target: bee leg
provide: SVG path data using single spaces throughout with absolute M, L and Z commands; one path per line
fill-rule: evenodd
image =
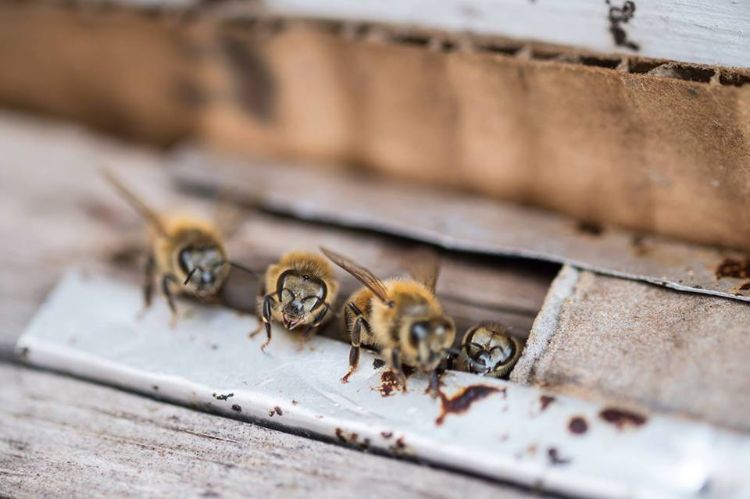
M 426 393 L 429 394 L 435 399 L 439 394 L 440 382 L 440 378 L 443 372 L 442 369 L 436 369 L 431 372 L 430 381 Z
M 250 337 L 253 337 L 260 333 L 263 328 L 265 328 L 267 339 L 260 348 L 263 352 L 270 342 L 272 337 L 271 324 L 273 293 L 264 296 L 263 298 L 260 317 L 261 321 L 256 329 L 250 333 Z
M 305 341 L 309 339 L 313 334 L 314 330 L 320 326 L 325 318 L 330 308 L 330 305 L 324 302 L 322 311 L 314 318 L 313 323 L 307 326 L 303 333 L 303 337 Z
M 455 362 L 461 352 L 459 349 L 451 348 L 447 350 L 445 362 L 446 362 L 446 369 L 453 370 L 455 366 Z
M 398 376 L 402 391 L 407 392 L 406 376 L 403 370 L 403 367 L 401 361 L 400 352 L 400 348 L 393 348 L 390 353 L 391 361 L 391 366 Z
M 166 299 L 172 315 L 171 323 L 171 327 L 175 328 L 177 320 L 177 310 L 175 301 L 172 292 L 170 288 L 170 282 L 177 283 L 178 281 L 174 275 L 170 274 L 165 274 L 162 278 L 162 291 Z
M 364 327 L 369 333 L 370 329 L 369 324 L 357 306 L 350 302 L 345 308 L 344 312 L 347 326 L 351 324 L 350 336 L 351 338 L 351 346 L 349 358 L 349 368 L 347 372 L 341 379 L 342 383 L 347 383 L 350 377 L 357 368 L 360 355 L 361 331 Z
M 153 287 L 155 276 L 155 272 L 156 268 L 154 256 L 149 254 L 145 263 L 144 268 L 143 298 L 144 300 L 144 310 L 147 309 L 151 306 L 153 294 Z

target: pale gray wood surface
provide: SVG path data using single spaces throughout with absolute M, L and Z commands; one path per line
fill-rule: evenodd
M 205 497 L 431 497 L 527 497 L 527 493 L 513 488 L 420 465 L 356 451 L 217 416 L 201 413 L 112 389 L 52 374 L 0 363 L 0 470 L 0 495 L 18 497 L 90 497 L 94 496 Z

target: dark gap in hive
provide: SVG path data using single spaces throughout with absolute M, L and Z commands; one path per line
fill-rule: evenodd
M 750 74 L 746 74 L 737 72 L 726 72 L 722 71 L 719 76 L 719 80 L 722 85 L 735 86 L 739 87 L 750 83 Z
M 645 74 L 664 64 L 660 61 L 638 60 L 631 60 L 629 66 L 629 72 L 633 74 Z
M 671 63 L 666 65 L 670 71 L 674 74 L 674 77 L 687 81 L 699 82 L 704 83 L 709 83 L 715 72 L 714 68 L 702 67 L 698 66 L 680 65 L 675 63 Z
M 615 69 L 621 64 L 622 60 L 621 58 L 612 57 L 590 56 L 581 56 L 580 59 L 581 64 L 588 66 L 604 68 L 611 69 Z
M 508 56 L 514 56 L 518 54 L 522 47 L 518 45 L 500 44 L 494 43 L 483 43 L 476 46 L 477 50 L 485 52 L 492 53 L 500 54 Z
M 424 35 L 417 34 L 413 33 L 395 33 L 390 37 L 393 41 L 398 43 L 417 46 L 424 47 L 428 47 L 431 42 L 431 37 Z

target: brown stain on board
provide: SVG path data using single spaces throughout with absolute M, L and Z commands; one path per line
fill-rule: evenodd
M 569 431 L 574 434 L 578 435 L 582 435 L 588 431 L 588 424 L 585 418 L 579 416 L 575 416 L 570 419 L 568 426 Z
M 394 455 L 401 456 L 412 455 L 414 454 L 413 450 L 408 447 L 403 436 L 397 438 L 394 444 L 389 447 L 389 449 Z
M 715 275 L 717 279 L 729 277 L 734 278 L 750 278 L 750 257 L 745 257 L 742 259 L 727 257 L 718 265 L 715 271 Z
M 274 408 L 269 411 L 269 417 L 273 417 L 275 415 L 281 416 L 283 415 L 283 411 L 282 410 L 279 406 L 275 406 Z
M 401 391 L 402 385 L 401 381 L 396 373 L 390 370 L 386 370 L 381 373 L 381 382 L 379 387 L 379 391 L 382 396 L 385 397 L 391 396 L 395 392 Z
M 552 402 L 553 403 L 556 399 L 556 397 L 547 395 L 543 395 L 539 397 L 540 407 L 542 412 L 546 410 Z
M 569 464 L 572 460 L 569 458 L 565 458 L 560 456 L 558 449 L 554 447 L 552 447 L 547 450 L 547 454 L 548 458 L 550 464 L 555 465 L 562 465 Z
M 462 389 L 451 397 L 447 397 L 441 390 L 438 393 L 441 403 L 441 412 L 435 421 L 436 425 L 441 425 L 448 414 L 460 414 L 464 413 L 476 402 L 496 393 L 506 396 L 506 388 L 502 388 L 484 385 L 472 385 Z
M 606 0 L 606 4 L 610 6 L 608 12 L 609 30 L 612 35 L 615 45 L 628 48 L 635 51 L 639 51 L 640 45 L 630 40 L 623 26 L 629 22 L 635 15 L 636 9 L 635 3 L 631 0 L 627 0 L 620 7 L 616 6 L 612 6 L 610 0 Z
M 601 410 L 598 416 L 604 421 L 617 427 L 618 430 L 622 430 L 631 427 L 639 427 L 646 423 L 648 418 L 647 417 L 632 411 L 618 408 L 609 407 Z
M 390 369 L 384 370 L 381 374 L 381 382 L 378 389 L 382 396 L 385 397 L 391 396 L 395 392 L 403 391 L 404 392 L 408 391 L 405 385 L 405 380 L 412 375 L 415 371 L 414 369 L 407 366 L 403 366 L 404 378 L 404 383 L 403 385 L 397 373 Z
M 354 432 L 347 432 L 338 426 L 335 430 L 335 434 L 339 442 L 344 444 L 358 447 L 364 450 L 370 448 L 370 439 L 366 438 L 360 441 L 358 433 Z

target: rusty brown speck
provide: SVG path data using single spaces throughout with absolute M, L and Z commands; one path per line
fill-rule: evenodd
M 549 405 L 555 401 L 557 397 L 547 395 L 543 395 L 539 397 L 541 411 L 545 411 Z
M 588 429 L 588 424 L 585 418 L 581 416 L 575 416 L 570 419 L 568 427 L 570 432 L 574 434 L 580 435 L 586 433 Z
M 441 391 L 438 392 L 441 402 L 441 413 L 435 421 L 436 425 L 441 425 L 448 413 L 459 414 L 467 411 L 474 402 L 485 398 L 494 393 L 499 393 L 505 396 L 506 390 L 504 387 L 500 388 L 486 385 L 471 385 L 461 390 L 456 394 L 449 398 Z
M 565 458 L 561 457 L 557 448 L 551 446 L 547 452 L 549 462 L 553 465 L 562 465 L 571 463 L 571 458 Z
M 401 381 L 396 373 L 390 370 L 386 370 L 381 373 L 381 383 L 379 389 L 380 392 L 383 397 L 387 397 L 392 395 L 393 393 L 401 390 Z
M 642 425 L 647 422 L 647 417 L 629 410 L 609 407 L 610 408 L 605 408 L 599 413 L 599 417 L 608 423 L 615 425 L 620 430 L 630 427 L 637 427 Z

